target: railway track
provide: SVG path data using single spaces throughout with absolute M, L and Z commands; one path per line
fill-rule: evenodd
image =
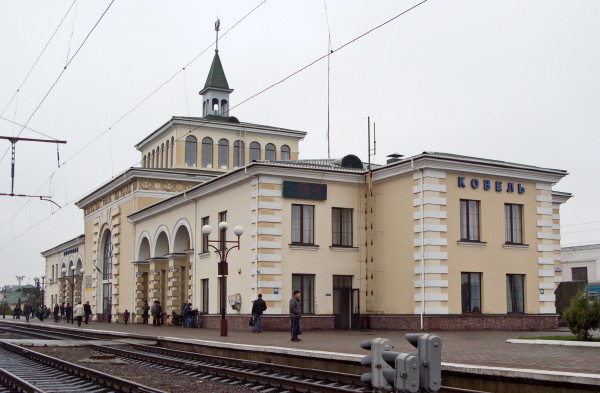
M 288 392 L 356 393 L 364 391 L 358 375 L 305 368 L 293 367 L 268 363 L 243 360 L 218 356 L 189 352 L 144 345 L 132 345 L 127 349 L 105 346 L 92 346 L 96 351 L 115 355 L 130 362 L 135 362 L 150 367 L 158 367 L 165 371 L 182 373 L 204 379 L 228 383 L 232 382 L 257 385 L 253 388 L 261 392 L 261 386 L 271 392 Z
M 74 364 L 15 345 L 0 341 L 0 381 L 6 390 L 12 392 L 29 392 L 33 393 L 56 392 L 100 393 L 117 392 L 164 393 L 163 391 L 155 389 Z
M 19 324 L 20 325 L 11 326 L 7 324 L 2 324 L 0 331 L 9 333 L 18 336 L 43 339 L 48 340 L 62 340 L 66 339 L 75 340 L 94 340 L 94 338 L 82 335 L 66 332 L 58 332 L 54 330 L 46 330 L 31 326 Z

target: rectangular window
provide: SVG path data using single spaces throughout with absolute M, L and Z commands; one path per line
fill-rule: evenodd
M 462 241 L 480 241 L 480 201 L 474 200 L 460 200 L 460 237 Z
M 202 234 L 202 247 L 201 252 L 204 253 L 208 253 L 209 251 L 209 246 L 208 248 L 209 242 L 209 235 Z M 203 228 L 205 225 L 209 225 L 209 217 L 207 216 L 208 217 L 204 217 L 201 219 L 202 225 Z
M 481 273 L 461 273 L 461 289 L 462 309 L 462 313 L 481 313 Z
M 506 243 L 513 244 L 523 244 L 522 216 L 522 211 L 523 205 L 511 204 L 505 204 L 505 239 Z
M 516 274 L 507 274 L 506 277 L 507 310 L 508 313 L 524 313 L 524 275 Z
M 332 246 L 353 247 L 353 242 L 352 223 L 353 209 L 345 208 L 332 208 Z
M 573 267 L 572 269 L 571 267 L 572 277 L 572 281 L 586 281 L 588 280 L 588 276 L 587 267 Z
M 227 248 L 226 241 L 227 241 L 226 234 L 226 230 L 220 230 L 219 228 L 219 245 L 221 250 L 223 250 Z M 227 211 L 223 211 L 218 214 L 219 219 L 218 221 L 219 225 L 222 222 L 226 222 L 227 220 Z
M 301 306 L 302 314 L 314 314 L 314 287 L 315 275 L 305 274 L 292 274 L 292 292 L 297 289 L 301 291 Z
M 314 245 L 314 205 L 298 205 L 294 204 L 292 207 L 292 244 L 303 244 Z
M 205 314 L 208 314 L 209 310 L 209 279 L 202 279 L 201 281 L 202 293 L 202 307 L 201 311 Z

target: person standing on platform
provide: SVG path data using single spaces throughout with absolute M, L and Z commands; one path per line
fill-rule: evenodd
M 123 315 L 124 323 L 127 324 L 128 324 L 128 323 L 130 316 L 130 312 L 126 309 Z
M 289 307 L 290 316 L 291 324 L 291 341 L 297 342 L 302 340 L 297 337 L 300 333 L 301 304 L 300 301 L 301 295 L 301 291 L 295 289 L 292 299 L 290 300 Z
M 72 313 L 73 309 L 69 302 L 65 307 L 66 321 L 68 323 L 71 321 L 72 317 Z
M 55 322 L 59 322 L 59 313 L 60 309 L 58 304 L 57 304 L 54 306 L 53 315 Z
M 156 301 L 157 307 L 157 325 L 159 326 L 163 325 L 163 310 L 160 301 Z
M 262 329 L 262 323 L 263 313 L 267 308 L 265 301 L 262 298 L 262 294 L 258 294 L 258 298 L 253 302 L 252 310 L 253 322 L 253 333 L 261 333 Z
M 85 324 L 88 324 L 89 320 L 89 319 L 92 314 L 91 305 L 90 307 L 89 301 L 85 301 L 87 302 L 82 306 L 84 307 L 85 319 Z
M 158 301 L 155 300 L 153 303 L 153 306 L 152 306 L 150 311 L 153 319 L 153 326 L 158 326 L 158 317 L 157 313 L 158 307 Z
M 143 324 L 148 324 L 149 316 L 149 312 L 150 308 L 147 301 L 145 301 L 142 309 L 143 313 L 142 314 L 143 320 Z
M 82 320 L 83 317 L 85 313 L 83 305 L 82 305 L 80 301 L 75 307 L 73 310 L 73 317 L 77 319 L 78 325 L 79 326 L 81 326 Z
M 30 316 L 32 313 L 32 307 L 28 302 L 25 306 L 24 311 L 27 323 L 28 321 L 29 323 Z
M 60 308 L 60 318 L 63 319 L 65 315 L 65 303 L 63 303 L 65 302 L 61 303 Z

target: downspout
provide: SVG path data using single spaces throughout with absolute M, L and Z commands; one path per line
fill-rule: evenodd
M 425 251 L 424 236 L 424 203 L 423 176 L 423 171 L 414 167 L 414 162 L 412 157 L 411 159 L 411 167 L 414 171 L 418 171 L 420 174 L 420 228 L 421 250 L 421 259 L 420 263 L 421 271 L 421 299 L 420 322 L 420 330 L 424 330 L 424 321 L 425 299 L 425 282 L 424 255 Z

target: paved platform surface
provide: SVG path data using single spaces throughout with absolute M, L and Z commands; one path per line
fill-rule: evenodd
M 571 335 L 566 328 L 543 332 L 477 331 L 428 331 L 440 335 L 443 344 L 442 361 L 448 363 L 454 363 L 486 366 L 559 371 L 579 373 L 600 374 L 600 347 L 575 347 L 548 345 L 536 345 L 507 343 L 507 339 L 554 335 Z M 362 340 L 380 337 L 391 339 L 396 351 L 409 352 L 415 349 L 403 338 L 407 331 L 373 330 L 350 331 L 342 330 L 308 331 L 303 332 L 300 342 L 291 342 L 289 333 L 281 331 L 256 333 L 245 331 L 229 330 L 227 337 L 221 337 L 219 329 L 189 328 L 170 326 L 155 327 L 151 325 L 112 323 L 111 324 L 91 322 L 80 327 L 62 322 L 57 323 L 45 320 L 43 325 L 55 325 L 76 330 L 93 329 L 145 335 L 150 339 L 156 336 L 224 342 L 235 344 L 243 344 L 284 347 L 302 350 L 314 350 L 350 354 L 365 355 L 369 352 L 360 348 L 359 344 Z M 19 320 L 5 319 L 9 322 L 26 323 L 24 319 Z M 32 320 L 32 323 L 40 324 L 40 320 Z M 600 336 L 598 331 L 595 336 Z

